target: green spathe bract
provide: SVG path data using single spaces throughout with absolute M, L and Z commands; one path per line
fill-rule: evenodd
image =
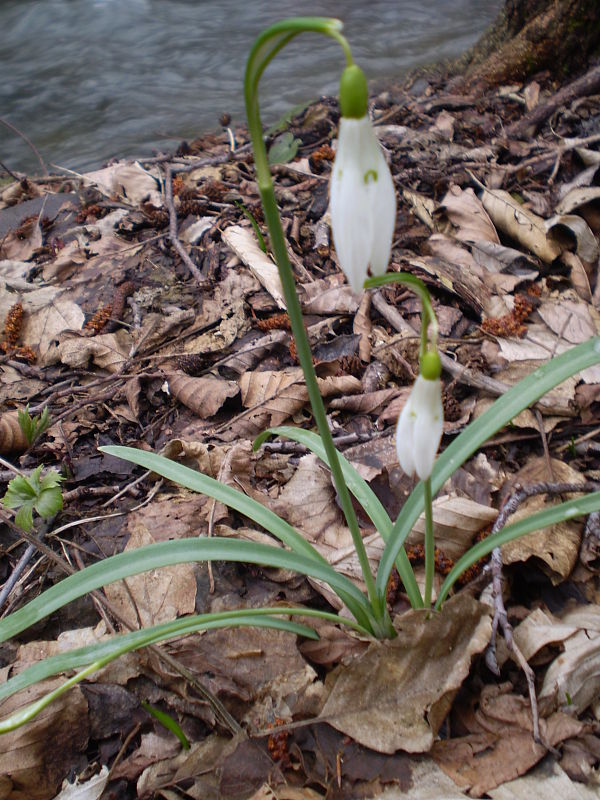
M 304 537 L 276 514 L 234 489 L 160 455 L 125 447 L 106 447 L 101 450 L 139 465 L 191 489 L 205 493 L 245 515 L 271 533 L 284 547 L 213 537 L 166 541 L 109 557 L 61 581 L 21 609 L 0 620 L 0 641 L 7 640 L 72 600 L 92 590 L 143 571 L 183 562 L 222 560 L 287 568 L 325 582 L 343 601 L 355 619 L 313 609 L 280 606 L 187 617 L 139 631 L 124 634 L 41 661 L 0 686 L 0 699 L 64 670 L 81 670 L 47 696 L 0 722 L 0 733 L 21 725 L 78 682 L 126 652 L 198 630 L 234 625 L 266 626 L 313 638 L 317 636 L 309 627 L 290 620 L 289 616 L 316 617 L 348 625 L 361 633 L 381 638 L 395 636 L 384 597 L 391 570 L 396 563 L 413 607 L 424 605 L 403 545 L 419 514 L 426 513 L 426 567 L 425 606 L 430 603 L 433 562 L 432 495 L 485 441 L 520 412 L 565 379 L 600 361 L 600 338 L 595 338 L 553 359 L 499 398 L 486 413 L 470 424 L 438 458 L 430 478 L 418 484 L 393 524 L 378 498 L 353 467 L 335 450 L 318 388 L 270 176 L 258 109 L 258 82 L 267 64 L 292 38 L 304 31 L 325 33 L 343 46 L 347 65 L 352 65 L 350 50 L 337 20 L 318 18 L 300 18 L 279 23 L 261 34 L 252 50 L 246 71 L 245 92 L 258 182 L 269 231 L 271 247 L 276 257 L 296 344 L 319 434 L 286 426 L 267 431 L 254 444 L 258 448 L 268 435 L 283 435 L 305 444 L 331 469 L 341 504 L 355 545 L 367 590 L 366 595 L 345 576 L 335 571 Z M 506 527 L 475 546 L 459 560 L 445 580 L 436 604 L 438 609 L 460 573 L 494 547 L 549 524 L 600 509 L 600 491 L 556 506 Z M 399 281 L 416 291 L 423 305 L 420 356 L 423 370 L 432 375 L 437 371 L 437 321 L 424 283 L 407 273 L 393 273 L 366 280 L 366 287 Z M 361 504 L 386 544 L 375 578 L 372 574 L 349 493 Z

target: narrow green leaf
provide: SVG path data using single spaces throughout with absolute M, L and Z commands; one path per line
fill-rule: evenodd
M 593 338 L 548 361 L 497 399 L 487 411 L 471 423 L 444 451 L 437 459 L 431 477 L 432 492 L 435 496 L 447 479 L 485 442 L 519 413 L 569 377 L 600 362 L 600 337 Z M 418 518 L 424 509 L 424 491 L 423 482 L 419 482 L 404 505 L 394 525 L 380 562 L 377 577 L 377 587 L 379 595 L 384 598 L 388 580 L 397 555 Z
M 392 529 L 392 522 L 380 500 L 355 468 L 342 454 L 338 453 L 340 464 L 346 485 L 370 519 L 385 542 L 389 540 Z M 329 467 L 329 461 L 321 438 L 315 432 L 289 426 L 280 426 L 263 432 L 254 441 L 252 448 L 256 451 L 270 435 L 284 436 L 305 445 Z M 423 607 L 423 600 L 412 569 L 405 552 L 402 547 L 397 560 L 397 567 L 413 609 Z
M 439 609 L 457 579 L 463 572 L 482 558 L 488 555 L 495 548 L 533 532 L 555 524 L 600 510 L 600 492 L 594 492 L 583 497 L 557 504 L 537 513 L 533 514 L 503 528 L 475 545 L 458 560 L 443 582 L 435 607 Z
M 140 573 L 170 565 L 200 561 L 230 561 L 256 564 L 287 569 L 322 580 L 335 591 L 348 598 L 347 605 L 364 629 L 369 630 L 370 608 L 366 598 L 349 579 L 333 570 L 329 565 L 279 548 L 257 543 L 216 537 L 159 542 L 112 556 L 90 566 L 62 580 L 26 605 L 0 621 L 0 642 L 14 636 L 68 603 L 97 588 Z
M 189 750 L 190 746 L 189 742 L 184 732 L 179 724 L 172 716 L 153 706 L 149 703 L 145 701 L 141 701 L 141 706 L 164 727 L 177 737 L 185 750 Z
M 219 501 L 252 519 L 297 553 L 326 564 L 326 559 L 289 524 L 276 514 L 255 500 L 228 486 L 212 478 L 163 456 L 129 447 L 117 446 L 99 447 L 100 451 L 120 458 L 148 469 L 190 490 L 205 494 Z
M 247 516 L 270 532 L 296 553 L 312 559 L 323 565 L 328 565 L 326 559 L 290 525 L 273 512 L 253 499 L 205 475 L 159 455 L 121 446 L 107 446 L 99 449 L 103 452 L 122 458 L 151 470 L 164 477 L 192 490 L 206 494 Z M 368 619 L 360 611 L 352 597 L 341 590 L 339 596 L 361 623 L 369 627 Z M 366 608 L 371 608 L 365 600 Z
M 82 680 L 122 655 L 145 646 L 202 630 L 236 626 L 247 626 L 273 628 L 314 639 L 319 639 L 315 631 L 307 626 L 274 617 L 268 614 L 301 612 L 302 616 L 311 615 L 302 609 L 289 608 L 285 609 L 272 608 L 268 609 L 241 609 L 236 611 L 182 618 L 175 621 L 113 637 L 106 641 L 50 657 L 30 667 L 0 686 L 0 699 L 4 699 L 18 691 L 53 675 L 85 665 L 84 669 L 51 692 L 33 703 L 17 711 L 0 722 L 0 734 L 13 730 L 29 721 L 52 702 Z

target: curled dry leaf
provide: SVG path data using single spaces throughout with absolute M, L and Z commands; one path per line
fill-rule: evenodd
M 533 557 L 541 560 L 553 583 L 557 584 L 570 575 L 577 561 L 581 540 L 583 524 L 580 520 L 568 520 L 531 533 L 526 536 L 508 543 L 502 547 L 502 557 L 505 564 L 525 561 Z M 514 476 L 514 481 L 523 486 L 550 479 L 545 458 L 534 458 Z M 512 523 L 543 509 L 556 500 L 551 500 L 544 495 L 536 495 L 523 502 L 508 521 Z M 583 481 L 583 476 L 567 464 L 551 458 L 552 480 L 563 482 L 576 483 Z M 571 499 L 578 495 L 569 495 L 566 499 Z
M 22 453 L 29 447 L 29 443 L 19 423 L 17 410 L 4 413 L 0 417 L 0 454 L 18 453 Z
M 565 614 L 555 623 L 561 633 L 566 629 L 571 628 L 572 634 L 564 638 L 562 644 L 565 651 L 555 659 L 547 670 L 539 697 L 540 708 L 546 713 L 557 708 L 562 709 L 571 714 L 578 715 L 597 699 L 600 688 L 600 608 L 596 605 L 576 608 Z
M 455 228 L 453 234 L 457 239 L 467 242 L 490 242 L 499 244 L 499 238 L 495 227 L 484 207 L 471 188 L 464 190 L 453 184 L 444 197 L 439 211 L 444 212 Z
M 469 731 L 467 735 L 436 742 L 432 750 L 433 757 L 441 768 L 461 787 L 466 789 L 471 796 L 480 797 L 499 785 L 524 774 L 547 754 L 547 748 L 533 740 L 531 712 L 529 698 L 509 693 L 510 685 L 499 686 L 489 685 L 482 690 L 479 700 L 479 707 L 476 711 L 462 715 L 461 726 Z M 558 712 L 545 719 L 540 720 L 540 729 L 545 742 L 553 746 L 584 731 L 586 726 L 566 714 Z
M 585 220 L 577 215 L 557 214 L 546 221 L 546 230 L 552 240 L 556 241 L 563 250 L 574 250 L 585 262 L 595 262 L 598 258 L 600 251 L 596 237 Z
M 582 261 L 576 253 L 568 252 L 564 252 L 561 257 L 566 266 L 570 268 L 570 278 L 572 286 L 579 297 L 588 303 L 592 303 L 593 299 L 592 290 L 590 284 L 590 277 L 594 270 L 587 270 Z
M 76 686 L 52 703 L 27 725 L 0 736 L 0 776 L 8 780 L 8 785 L 0 784 L 0 788 L 7 791 L 2 797 L 16 797 L 31 800 L 49 800 L 56 795 L 63 780 L 77 761 L 79 755 L 85 751 L 89 738 L 88 705 L 80 687 Z M 45 694 L 56 689 L 64 683 L 64 678 L 60 677 L 42 681 L 19 692 L 4 701 L 0 706 L 0 716 L 4 717 L 31 703 L 41 699 Z
M 227 399 L 234 397 L 239 393 L 240 389 L 236 382 L 229 381 L 211 376 L 192 377 L 182 372 L 166 374 L 171 395 L 193 411 L 196 415 L 204 419 L 210 418 L 220 409 Z
M 511 194 L 503 190 L 489 190 L 485 189 L 482 198 L 482 203 L 497 228 L 510 236 L 545 262 L 550 263 L 560 255 L 562 248 L 548 237 L 543 219 L 521 205 L 513 198 Z
M 392 753 L 400 749 L 410 752 L 425 752 L 429 750 L 442 723 L 450 709 L 455 695 L 469 671 L 472 656 L 480 652 L 487 646 L 491 632 L 489 609 L 466 595 L 458 595 L 446 603 L 442 612 L 433 614 L 426 611 L 410 611 L 396 620 L 398 636 L 395 640 L 373 643 L 365 654 L 337 672 L 335 684 L 320 714 L 321 719 L 362 744 L 383 753 Z
M 106 168 L 84 174 L 83 179 L 86 185 L 93 185 L 97 187 L 108 196 L 117 194 L 123 197 L 133 204 L 139 204 L 144 201 L 149 202 L 154 206 L 159 207 L 164 203 L 159 188 L 159 181 L 138 163 L 119 162 Z
M 235 225 L 227 228 L 222 234 L 222 239 L 238 257 L 249 269 L 275 301 L 280 309 L 286 309 L 281 282 L 277 266 L 261 249 L 254 233 L 250 228 Z

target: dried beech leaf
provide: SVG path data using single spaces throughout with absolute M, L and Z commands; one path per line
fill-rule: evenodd
M 535 557 L 542 561 L 553 582 L 558 583 L 570 575 L 577 561 L 581 540 L 583 524 L 580 520 L 566 520 L 508 543 L 502 547 L 502 556 L 504 564 L 509 564 Z M 530 461 L 514 476 L 514 480 L 524 486 L 543 480 L 548 480 L 547 464 L 545 458 L 535 458 Z M 545 495 L 537 495 L 524 501 L 510 518 L 511 523 L 537 512 L 554 502 L 559 502 L 555 499 L 547 499 Z M 553 479 L 557 481 L 578 483 L 583 481 L 583 476 L 567 464 L 556 459 L 551 459 Z M 572 499 L 570 495 L 564 499 Z
M 185 614 L 193 613 L 195 609 L 196 585 L 194 564 L 182 563 L 135 575 L 104 587 L 110 601 L 133 628 L 145 627 L 173 620 Z M 183 504 L 171 496 L 161 497 L 149 506 L 128 516 L 128 527 L 131 533 L 125 552 L 162 540 L 179 538 L 195 533 L 198 509 L 206 505 L 206 498 L 186 496 Z
M 545 302 L 540 305 L 537 310 L 539 314 L 551 330 L 571 344 L 579 344 L 598 334 L 596 322 L 591 313 L 589 304 L 576 300 L 571 300 L 564 297 L 558 302 Z
M 403 392 L 401 389 L 390 389 L 392 388 L 362 394 L 358 394 L 334 399 L 329 403 L 329 408 L 334 409 L 343 410 L 357 414 L 366 414 L 375 413 L 386 408 L 393 399 Z
M 0 776 L 8 778 L 12 792 L 1 796 L 35 800 L 48 800 L 56 794 L 63 780 L 71 770 L 79 755 L 85 751 L 89 738 L 88 705 L 80 687 L 76 686 L 48 706 L 33 720 L 24 726 L 0 736 Z M 40 699 L 47 693 L 57 688 L 65 682 L 61 677 L 42 681 L 19 692 L 4 701 L 0 706 L 0 715 L 4 717 L 14 712 L 19 708 Z
M 551 663 L 546 673 L 538 699 L 544 714 L 556 708 L 561 708 L 568 713 L 578 715 L 597 699 L 600 688 L 600 608 L 596 605 L 573 609 L 556 621 L 559 630 L 569 627 L 574 628 L 574 633 L 563 641 L 564 652 Z
M 29 443 L 19 423 L 17 411 L 10 411 L 0 415 L 0 454 L 18 453 L 22 453 L 29 447 Z
M 59 361 L 71 367 L 84 369 L 88 367 L 90 362 L 113 373 L 118 372 L 129 358 L 133 342 L 130 333 L 124 329 L 119 329 L 115 333 L 101 334 L 90 338 L 76 334 L 66 333 L 59 336 L 60 342 L 54 349 L 49 349 L 46 354 L 46 363 L 53 363 Z
M 442 200 L 440 211 L 443 211 L 455 227 L 454 236 L 458 239 L 465 242 L 477 242 L 482 241 L 500 243 L 499 238 L 495 228 L 483 205 L 471 188 L 463 190 L 458 186 L 452 185 Z
M 557 214 L 545 222 L 546 229 L 550 237 L 564 250 L 574 250 L 581 259 L 587 262 L 595 262 L 600 254 L 600 250 L 594 234 L 585 220 L 577 215 Z M 572 242 L 575 246 L 571 247 Z
M 30 314 L 26 313 L 21 334 L 21 340 L 23 344 L 38 350 L 42 360 L 48 351 L 53 340 L 57 339 L 64 331 L 78 331 L 83 327 L 85 316 L 79 305 L 63 297 L 56 297 Z M 29 310 L 27 300 L 24 305 L 26 312 Z
M 577 254 L 569 252 L 564 252 L 561 257 L 563 261 L 571 269 L 570 276 L 571 283 L 577 295 L 585 301 L 591 303 L 593 299 L 590 283 L 590 277 L 583 263 Z
M 483 192 L 482 203 L 497 228 L 510 236 L 545 262 L 550 263 L 560 255 L 562 248 L 547 236 L 544 220 L 526 208 L 522 206 L 507 192 L 503 190 L 487 190 Z
M 222 239 L 248 268 L 273 298 L 281 310 L 286 308 L 281 282 L 277 266 L 261 249 L 254 233 L 250 228 L 235 225 L 227 228 L 222 234 Z
M 393 640 L 373 643 L 365 654 L 337 672 L 337 679 L 319 717 L 360 743 L 379 752 L 392 753 L 400 749 L 410 752 L 426 752 L 431 748 L 436 735 L 452 704 L 455 695 L 469 671 L 472 656 L 480 652 L 487 646 L 491 632 L 490 609 L 465 595 L 458 595 L 446 603 L 442 612 L 431 615 L 425 610 L 408 612 L 396 620 L 398 637 Z
M 477 533 L 495 521 L 497 514 L 496 510 L 464 497 L 455 495 L 447 495 L 436 498 L 433 504 L 434 533 L 436 546 L 440 548 L 447 557 L 457 560 L 471 546 Z M 424 542 L 425 518 L 421 515 L 408 538 L 408 542 L 412 544 Z
M 315 281 L 309 284 L 302 284 L 303 294 L 301 301 L 304 313 L 321 314 L 354 314 L 358 311 L 361 295 L 353 293 L 351 287 L 340 282 L 344 279 L 341 275 L 333 275 L 326 278 Z
M 211 418 L 220 409 L 227 399 L 234 397 L 239 393 L 239 386 L 235 382 L 209 376 L 197 377 L 192 377 L 182 372 L 177 373 L 167 373 L 167 377 L 170 393 L 180 402 L 192 410 L 195 414 L 203 419 Z
M 371 359 L 371 344 L 370 337 L 372 326 L 370 314 L 371 302 L 371 293 L 366 291 L 361 299 L 360 305 L 355 315 L 353 322 L 353 333 L 360 336 L 359 343 L 359 356 L 362 362 L 369 363 Z
M 156 207 L 163 206 L 162 194 L 159 190 L 159 181 L 137 162 L 118 162 L 110 167 L 84 174 L 83 178 L 86 185 L 94 185 L 109 197 L 114 194 L 122 196 L 134 204 L 139 204 L 145 201 Z
M 531 710 L 528 698 L 508 693 L 507 686 L 485 686 L 479 700 L 479 708 L 470 719 L 465 720 L 471 733 L 464 736 L 438 741 L 433 746 L 432 755 L 438 764 L 459 786 L 468 790 L 471 796 L 480 797 L 499 785 L 524 774 L 547 754 L 545 745 L 536 743 L 532 734 Z M 566 714 L 558 713 L 539 721 L 543 740 L 553 746 L 584 731 L 586 726 Z
M 521 777 L 488 791 L 489 796 L 494 800 L 538 800 L 542 797 L 546 800 L 597 800 L 598 795 L 597 788 L 573 781 L 555 760 L 553 758 L 543 760 L 537 767 Z
M 436 206 L 435 200 L 405 188 L 402 191 L 402 195 L 412 208 L 413 213 L 428 227 L 433 231 L 436 227 L 433 216 Z

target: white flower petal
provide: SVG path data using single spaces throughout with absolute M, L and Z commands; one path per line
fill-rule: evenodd
M 415 473 L 414 452 L 414 433 L 415 411 L 412 405 L 412 393 L 408 399 L 403 408 L 400 415 L 396 431 L 396 447 L 399 464 L 407 475 L 411 476 Z
M 380 274 L 387 269 L 395 223 L 396 207 L 394 187 L 390 172 L 368 117 L 359 119 L 344 118 L 340 120 L 337 152 L 332 172 L 330 208 L 332 233 L 340 265 L 355 292 L 360 290 L 366 277 L 369 263 L 376 274 Z
M 443 431 L 443 410 L 441 398 L 441 383 L 440 379 L 430 380 L 418 375 L 408 400 L 401 413 L 396 434 L 396 443 L 399 462 L 406 473 L 412 475 L 415 471 L 422 480 L 430 477 Z

